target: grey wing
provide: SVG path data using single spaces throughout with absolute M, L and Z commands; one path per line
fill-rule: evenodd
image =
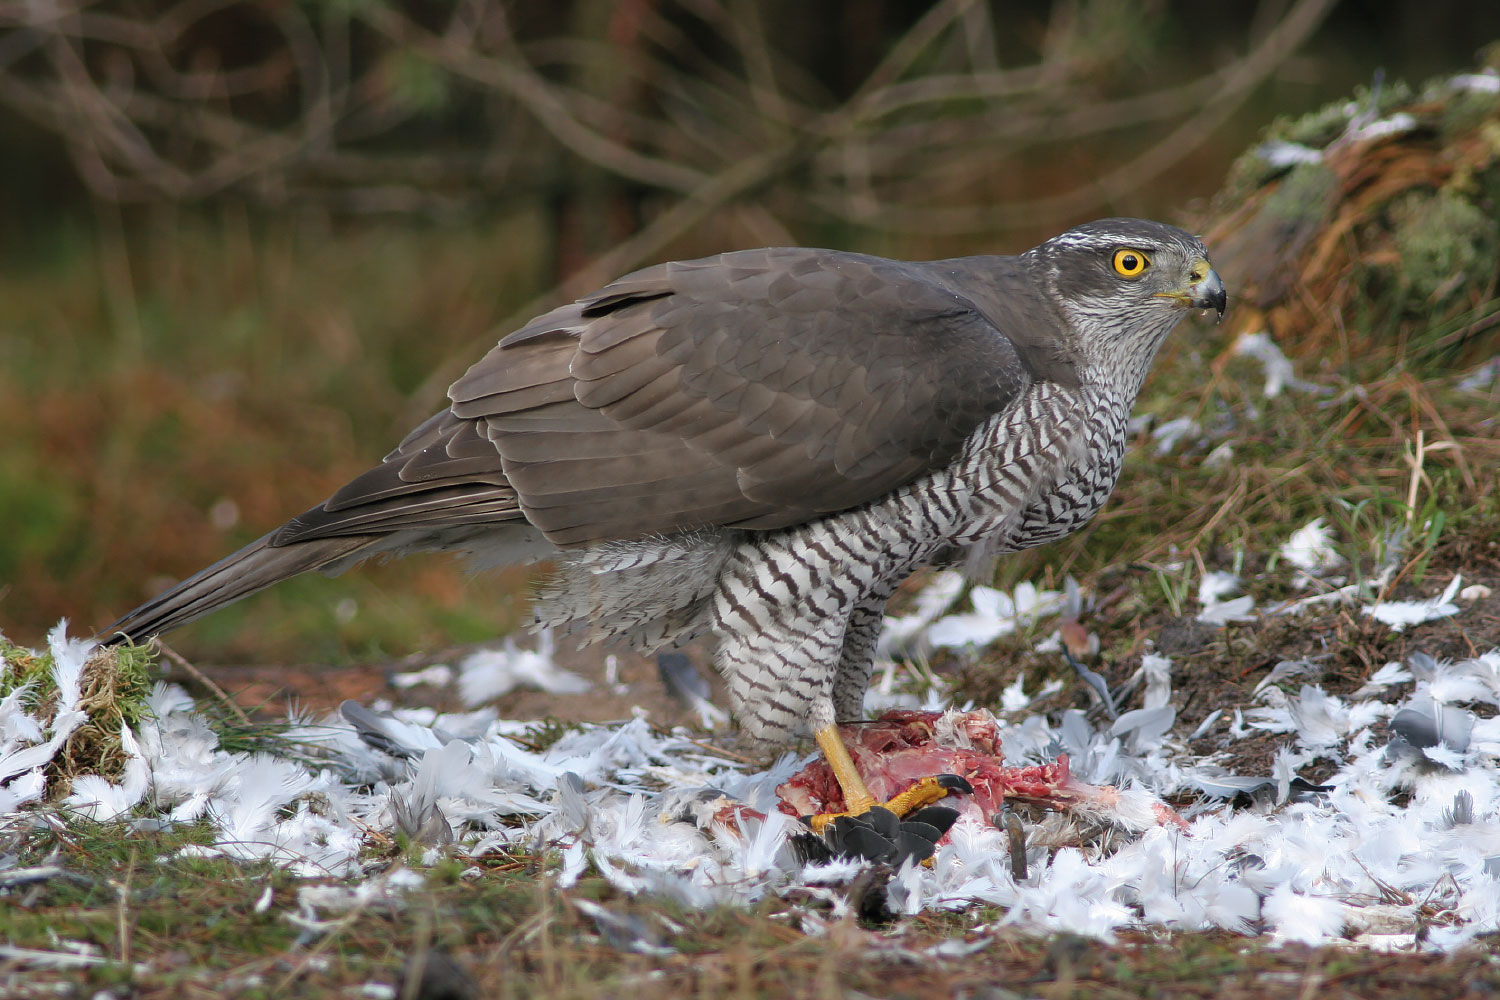
M 559 546 L 665 534 L 711 525 L 771 530 L 869 502 L 953 458 L 980 421 L 1012 404 L 1031 377 L 1015 346 L 971 302 L 932 278 L 930 266 L 822 250 L 769 249 L 656 266 L 628 276 L 586 299 L 543 316 L 502 341 L 450 388 L 453 415 L 483 429 L 527 519 Z
M 424 422 L 378 465 L 347 483 L 321 504 L 293 518 L 270 535 L 270 545 L 279 546 L 322 538 L 391 534 L 397 532 L 429 534 L 437 547 L 468 530 L 524 519 L 515 490 L 506 482 L 497 450 L 484 433 L 483 426 L 443 410 Z
M 447 533 L 524 518 L 559 546 L 660 535 L 709 526 L 775 529 L 871 501 L 952 458 L 978 423 L 1012 403 L 1032 376 L 1014 346 L 975 305 L 933 277 L 932 266 L 822 250 L 775 248 L 655 266 L 627 276 L 586 298 L 543 315 L 501 341 L 450 388 L 451 407 L 426 421 L 380 464 L 279 530 L 273 544 L 333 536 L 425 528 Z

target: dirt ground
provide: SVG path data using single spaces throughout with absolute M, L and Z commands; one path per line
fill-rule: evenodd
M 444 711 L 466 710 L 452 686 L 440 687 L 424 684 L 402 688 L 392 678 L 438 664 L 456 667 L 470 653 L 501 644 L 496 641 L 425 651 L 397 659 L 332 667 L 317 665 L 219 665 L 195 663 L 194 668 L 227 692 L 243 710 L 280 717 L 289 703 L 314 712 L 333 711 L 348 698 L 366 704 L 382 700 L 398 707 L 429 707 Z M 530 688 L 517 688 L 492 702 L 501 718 L 527 720 L 553 718 L 566 722 L 606 722 L 630 718 L 637 709 L 645 711 L 652 722 L 666 726 L 695 725 L 699 717 L 671 694 L 660 678 L 655 659 L 622 649 L 594 645 L 581 650 L 562 640 L 554 657 L 558 665 L 587 679 L 592 687 L 583 693 L 556 694 Z M 711 668 L 708 647 L 697 642 L 683 649 L 712 685 L 714 704 L 725 704 L 721 682 Z M 167 677 L 185 685 L 197 695 L 209 694 L 199 678 L 178 666 Z M 536 649 L 537 637 L 523 633 L 515 638 L 521 648 Z M 615 661 L 612 683 L 608 659 Z

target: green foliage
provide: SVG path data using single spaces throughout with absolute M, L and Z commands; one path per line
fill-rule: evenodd
M 53 661 L 50 653 L 41 653 L 14 645 L 0 635 L 0 696 L 10 695 L 18 688 L 28 687 L 28 695 L 23 698 L 23 704 L 34 709 L 44 704 L 57 694 L 51 677 Z
M 1332 205 L 1332 199 L 1338 183 L 1337 178 L 1325 164 L 1319 162 L 1299 164 L 1290 169 L 1278 187 L 1265 200 L 1263 210 L 1269 217 L 1289 228 L 1314 225 L 1325 217 Z
M 582 727 L 577 722 L 568 722 L 549 715 L 535 721 L 526 728 L 524 735 L 525 742 L 539 752 L 543 752 L 568 734 L 580 731 Z
M 16 580 L 24 566 L 28 567 L 38 562 L 53 566 L 77 557 L 78 545 L 76 526 L 81 514 L 79 499 L 73 485 L 53 469 L 35 467 L 23 453 L 0 453 L 0 524 L 9 526 L 10 542 L 0 546 L 0 579 Z
M 1192 593 L 1193 581 L 1187 573 L 1182 571 L 1172 571 L 1162 568 L 1155 568 L 1154 575 L 1162 596 L 1166 602 L 1171 614 L 1175 617 L 1181 617 L 1185 611 Z
M 1455 136 L 1480 127 L 1487 121 L 1495 118 L 1500 110 L 1500 93 L 1471 89 L 1442 95 L 1444 101 L 1441 116 L 1441 133 L 1445 136 Z
M 1399 256 L 1398 278 L 1409 286 L 1410 294 L 1401 304 L 1407 311 L 1425 311 L 1454 295 L 1462 288 L 1479 283 L 1500 269 L 1497 253 L 1500 232 L 1493 214 L 1448 187 L 1438 192 L 1412 191 L 1390 206 L 1392 234 Z
M 152 687 L 155 658 L 147 646 L 122 645 L 94 651 L 84 666 L 80 685 L 83 705 L 93 725 L 118 735 L 121 725 L 136 726 L 145 714 L 145 700 Z M 55 707 L 58 694 L 53 673 L 55 662 L 50 650 L 33 650 L 15 645 L 0 634 L 0 697 L 9 694 L 21 687 L 28 688 L 22 703 L 32 710 L 41 710 L 49 721 Z
M 1412 99 L 1413 89 L 1403 81 L 1396 81 L 1374 89 L 1358 86 L 1351 97 L 1332 101 L 1313 111 L 1298 115 L 1283 115 L 1276 118 L 1264 130 L 1259 141 L 1250 145 L 1234 162 L 1229 169 L 1221 195 L 1227 202 L 1236 203 L 1289 169 L 1284 166 L 1276 166 L 1266 160 L 1262 151 L 1268 144 L 1287 143 L 1308 147 L 1313 150 L 1322 150 L 1347 132 L 1353 119 L 1358 115 L 1372 120 L 1390 113 Z
M 391 53 L 386 62 L 386 80 L 392 100 L 404 109 L 418 113 L 431 114 L 441 110 L 450 102 L 452 86 L 447 73 L 428 59 L 413 51 L 399 50 Z

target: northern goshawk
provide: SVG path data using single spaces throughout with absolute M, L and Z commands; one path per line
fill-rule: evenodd
M 810 731 L 829 758 L 854 814 L 874 804 L 838 737 L 835 719 L 859 718 L 887 599 L 902 580 L 923 564 L 972 561 L 1061 538 L 1085 524 L 1108 498 L 1121 468 L 1129 413 L 1158 346 L 1189 308 L 1225 310 L 1226 292 L 1200 240 L 1170 225 L 1111 218 L 1076 227 L 1022 254 L 911 263 L 820 249 L 770 248 L 647 267 L 538 318 L 503 339 L 449 388 L 450 405 L 414 430 L 384 461 L 301 515 L 123 617 L 108 630 L 109 640 L 146 639 L 308 569 L 335 573 L 371 556 L 430 550 L 464 551 L 485 565 L 555 559 L 557 573 L 535 604 L 539 622 L 649 649 L 711 630 L 719 637 L 715 656 L 740 726 L 752 737 L 780 742 Z M 942 796 L 940 789 L 896 811 Z

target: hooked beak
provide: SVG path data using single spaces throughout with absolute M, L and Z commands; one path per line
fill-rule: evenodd
M 1216 312 L 1216 322 L 1221 321 L 1227 305 L 1227 294 L 1224 284 L 1214 269 L 1210 268 L 1189 287 L 1186 298 L 1188 304 L 1194 308 L 1204 309 L 1213 308 Z M 1197 277 L 1196 268 L 1193 276 Z
M 1206 261 L 1201 259 L 1193 264 L 1190 272 L 1191 282 L 1185 290 L 1176 292 L 1161 292 L 1156 295 L 1176 302 L 1185 307 L 1200 309 L 1215 309 L 1217 316 L 1217 320 L 1221 320 L 1227 305 L 1227 295 L 1225 287 L 1217 273 Z

